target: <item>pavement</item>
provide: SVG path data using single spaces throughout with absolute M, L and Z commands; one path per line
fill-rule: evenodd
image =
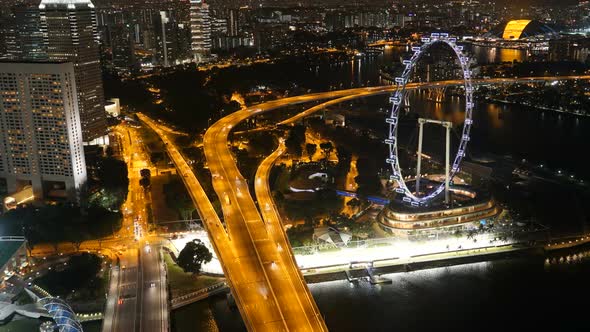
M 169 314 L 168 309 L 167 290 L 166 271 L 162 257 L 161 246 L 158 242 L 157 244 L 144 244 L 143 248 L 140 248 L 141 272 L 141 282 L 139 285 L 142 291 L 140 310 L 139 331 L 144 332 L 168 331 Z

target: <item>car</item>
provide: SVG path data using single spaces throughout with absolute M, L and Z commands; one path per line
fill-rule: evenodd
M 150 284 L 150 288 L 154 288 L 155 286 L 155 282 L 151 282 Z

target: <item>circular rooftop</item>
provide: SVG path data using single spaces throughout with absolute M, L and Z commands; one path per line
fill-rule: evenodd
M 548 39 L 557 38 L 558 34 L 554 29 L 543 23 L 536 20 L 521 19 L 517 20 L 513 20 L 502 23 L 491 30 L 484 37 L 495 38 L 506 40 L 515 40 L 538 39 Z

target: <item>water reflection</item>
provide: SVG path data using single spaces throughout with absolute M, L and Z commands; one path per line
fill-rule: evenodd
M 501 106 L 494 104 L 487 104 L 486 110 L 487 118 L 487 119 L 489 123 L 493 129 L 499 129 L 502 125 L 502 120 L 501 120 L 503 112 L 503 106 Z
M 511 49 L 489 47 L 477 46 L 469 46 L 468 49 L 477 61 L 478 64 L 487 64 L 505 62 L 510 62 L 517 61 L 521 62 L 527 60 L 529 56 L 525 50 Z
M 410 48 L 403 46 L 385 48 L 382 54 L 375 56 L 367 56 L 348 60 L 340 62 L 328 63 L 308 68 L 308 70 L 312 71 L 317 79 L 314 83 L 320 86 L 339 86 L 342 82 L 344 87 L 384 84 L 391 84 L 380 77 L 379 70 L 396 63 L 398 63 L 404 58 L 409 58 L 408 50 Z M 527 60 L 528 56 L 525 51 L 512 49 L 499 49 L 487 47 L 475 46 L 466 45 L 466 50 L 471 54 L 479 65 L 502 62 L 507 61 L 511 62 L 515 60 L 522 61 Z

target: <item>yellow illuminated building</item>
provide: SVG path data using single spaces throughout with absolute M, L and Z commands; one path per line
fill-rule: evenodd
M 520 39 L 521 36 L 523 31 L 526 27 L 531 21 L 532 20 L 513 20 L 508 22 L 504 30 L 502 38 L 510 40 L 511 39 Z

